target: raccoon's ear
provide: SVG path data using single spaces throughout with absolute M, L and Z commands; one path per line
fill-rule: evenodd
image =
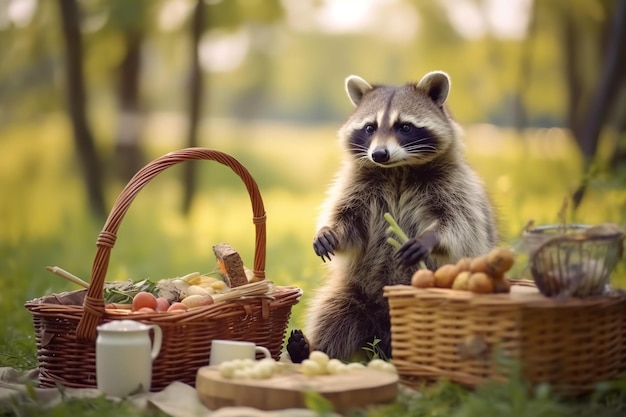
M 365 94 L 374 88 L 366 81 L 360 77 L 353 75 L 346 78 L 345 85 L 346 91 L 352 103 L 356 106 L 358 105 Z
M 418 88 L 424 89 L 429 96 L 435 103 L 438 106 L 442 106 L 446 100 L 450 89 L 450 78 L 446 73 L 439 71 L 435 71 L 427 74 L 421 79 L 417 85 Z

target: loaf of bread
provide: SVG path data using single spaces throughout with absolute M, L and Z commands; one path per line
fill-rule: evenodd
M 213 250 L 216 257 L 219 268 L 224 278 L 225 283 L 230 287 L 237 287 L 248 283 L 248 279 L 244 267 L 243 261 L 237 251 L 231 246 L 225 243 L 221 243 L 213 246 Z

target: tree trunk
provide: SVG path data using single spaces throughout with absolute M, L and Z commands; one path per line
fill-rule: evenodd
M 523 42 L 522 47 L 520 61 L 520 69 L 518 77 L 518 85 L 514 103 L 513 114 L 514 125 L 520 137 L 528 124 L 528 118 L 526 106 L 524 100 L 524 94 L 531 84 L 530 80 L 533 65 L 532 58 L 532 54 L 533 46 L 535 41 L 537 25 L 537 7 L 532 1 L 529 5 L 529 20 L 527 36 Z
M 625 57 L 626 41 L 626 0 L 618 0 L 616 4 L 608 38 L 608 44 L 605 50 L 604 60 L 598 84 L 591 98 L 590 107 L 585 111 L 586 117 L 576 138 L 583 155 L 585 167 L 585 172 L 589 170 L 597 149 L 602 127 L 609 115 L 613 104 L 619 92 L 623 88 L 626 81 L 626 61 Z M 584 196 L 587 188 L 588 178 L 585 178 L 573 195 L 573 202 L 574 208 L 578 207 Z
M 586 113 L 587 117 L 581 129 L 580 140 L 581 149 L 587 164 L 593 159 L 597 148 L 602 126 L 606 120 L 617 95 L 625 83 L 626 61 L 625 57 L 626 45 L 626 0 L 618 0 L 615 7 L 612 24 L 600 77 L 599 83 L 592 96 L 590 106 Z
M 580 38 L 579 31 L 574 20 L 573 12 L 568 4 L 558 10 L 562 15 L 562 19 L 563 40 L 565 59 L 564 68 L 568 94 L 566 124 L 579 145 L 579 132 L 580 126 L 579 117 L 582 113 L 580 108 L 583 95 L 583 85 L 580 72 L 579 51 L 579 45 Z
M 613 120 L 611 124 L 613 125 L 617 138 L 616 147 L 610 161 L 610 166 L 612 171 L 616 171 L 620 168 L 626 167 L 626 92 L 626 88 L 622 87 L 621 96 L 617 98 L 617 103 L 615 106 L 615 110 L 613 113 Z
M 127 29 L 124 34 L 126 42 L 126 54 L 119 69 L 118 95 L 119 105 L 119 117 L 115 151 L 116 172 L 119 178 L 126 183 L 144 164 L 144 158 L 140 144 L 141 122 L 141 112 L 139 100 L 140 77 L 141 69 L 141 57 L 142 33 L 132 29 Z
M 198 126 L 202 107 L 202 101 L 203 79 L 199 59 L 199 46 L 204 24 L 204 0 L 197 0 L 192 19 L 191 30 L 191 62 L 189 85 L 189 117 L 187 139 L 187 147 L 196 147 L 198 142 L 197 137 Z M 196 187 L 196 171 L 197 166 L 195 162 L 191 161 L 184 164 L 184 179 L 183 212 L 187 214 L 190 210 Z
M 75 144 L 85 177 L 88 199 L 92 211 L 99 217 L 105 217 L 106 213 L 101 170 L 92 134 L 86 118 L 86 99 L 82 60 L 82 48 L 79 13 L 76 0 L 58 0 L 59 8 L 66 51 L 66 91 L 68 103 L 68 108 L 73 130 Z

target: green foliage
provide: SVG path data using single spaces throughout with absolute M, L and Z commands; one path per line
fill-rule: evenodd
M 443 379 L 435 384 L 421 387 L 419 392 L 407 389 L 401 389 L 397 400 L 394 404 L 373 407 L 363 410 L 353 410 L 347 416 L 352 417 L 446 417 L 458 410 L 472 393 L 458 385 Z
M 29 326 L 25 326 L 21 322 L 19 327 L 11 328 L 6 328 L 2 335 L 5 339 L 0 344 L 0 367 L 12 367 L 18 370 L 25 370 L 37 368 L 36 348 L 34 344 L 34 338 L 33 329 Z
M 211 28 L 226 28 L 231 29 L 236 28 L 244 24 L 257 23 L 271 23 L 283 17 L 283 10 L 279 0 L 231 0 L 213 2 L 207 6 L 208 26 Z
M 156 408 L 151 408 L 144 411 L 139 409 L 131 403 L 126 401 L 115 402 L 108 400 L 104 397 L 82 399 L 74 398 L 64 398 L 62 402 L 51 407 L 44 407 L 35 400 L 34 392 L 30 396 L 26 395 L 18 402 L 14 403 L 12 408 L 5 410 L 0 409 L 0 414 L 9 416 L 12 415 L 22 417 L 38 417 L 44 415 L 48 417 L 60 417 L 73 416 L 96 417 L 116 416 L 117 417 L 166 417 L 169 415 Z
M 407 398 L 406 415 L 415 416 L 449 416 L 453 412 L 459 409 L 467 399 L 470 393 L 458 385 L 443 379 L 431 386 L 424 387 L 420 396 Z
M 110 303 L 130 304 L 133 300 L 134 296 L 140 292 L 145 291 L 157 296 L 159 295 L 156 284 L 148 279 L 141 279 L 143 280 L 133 281 L 131 280 L 118 283 L 104 287 L 104 298 L 105 304 Z
M 514 375 L 506 381 L 489 381 L 475 390 L 469 390 L 444 379 L 430 385 L 420 387 L 419 392 L 410 390 L 400 390 L 398 400 L 390 405 L 373 407 L 366 410 L 356 410 L 348 414 L 349 417 L 472 417 L 497 416 L 518 417 L 580 417 L 593 415 L 597 417 L 613 417 L 622 416 L 626 410 L 625 378 L 610 384 L 603 384 L 590 396 L 578 398 L 564 398 L 553 392 L 548 385 L 529 386 L 519 375 Z
M 320 394 L 314 391 L 307 391 L 304 395 L 304 401 L 306 408 L 316 412 L 319 417 L 328 417 L 332 416 L 334 412 L 334 408 L 331 402 L 325 398 Z
M 378 345 L 382 341 L 376 337 L 372 342 L 368 342 L 366 346 L 361 349 L 366 353 L 368 362 L 375 359 L 380 359 L 388 361 L 389 359 L 380 348 Z

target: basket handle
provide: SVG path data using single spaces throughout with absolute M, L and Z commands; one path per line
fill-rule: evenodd
M 253 273 L 256 280 L 263 280 L 265 276 L 266 236 L 266 215 L 262 199 L 257 184 L 247 169 L 233 157 L 220 151 L 203 148 L 187 148 L 169 153 L 150 162 L 134 175 L 122 191 L 115 202 L 102 230 L 97 239 L 97 250 L 92 268 L 91 280 L 83 306 L 83 313 L 77 328 L 77 340 L 95 340 L 97 327 L 105 313 L 103 289 L 111 252 L 117 238 L 116 234 L 119 228 L 121 221 L 135 197 L 148 182 L 158 174 L 168 168 L 179 163 L 192 160 L 212 160 L 227 166 L 238 175 L 246 186 L 251 201 L 253 213 L 253 222 L 255 226 L 255 247 Z

